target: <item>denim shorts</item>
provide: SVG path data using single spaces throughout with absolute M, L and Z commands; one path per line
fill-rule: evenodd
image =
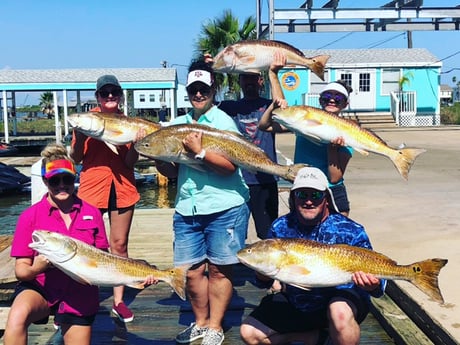
M 176 212 L 173 217 L 174 239 L 174 265 L 178 266 L 186 264 L 197 264 L 207 259 L 210 262 L 217 265 L 227 265 L 239 263 L 236 253 L 245 246 L 245 241 L 247 233 L 249 214 L 249 206 L 245 203 L 241 205 L 224 211 L 206 215 L 183 216 Z

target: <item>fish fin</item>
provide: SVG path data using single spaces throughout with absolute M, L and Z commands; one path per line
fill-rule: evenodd
M 127 284 L 127 286 L 133 288 L 141 290 L 145 288 L 145 284 L 144 283 L 140 283 L 136 284 L 132 283 L 133 284 Z
M 435 301 L 443 305 L 444 301 L 438 283 L 438 276 L 442 268 L 447 264 L 448 260 L 436 258 L 437 259 L 430 259 L 422 261 L 409 265 L 412 269 L 412 271 L 414 278 L 409 281 L 419 289 L 430 297 Z
M 311 57 L 312 63 L 307 66 L 312 70 L 312 72 L 315 74 L 322 80 L 324 81 L 324 69 L 327 62 L 330 57 L 329 55 L 319 55 L 312 58 Z
M 417 156 L 427 151 L 425 149 L 407 148 L 402 148 L 404 149 L 397 150 L 395 155 L 390 157 L 390 158 L 398 171 L 405 180 L 408 180 L 408 174 Z
M 311 290 L 312 289 L 308 287 L 295 284 L 288 284 L 290 285 L 297 288 L 307 291 Z
M 115 145 L 114 145 L 110 143 L 106 142 L 105 143 L 109 149 L 115 153 L 117 155 L 119 155 L 118 151 Z
M 369 154 L 369 152 L 365 150 L 356 148 L 352 148 L 355 150 L 361 154 L 361 155 L 368 156 Z

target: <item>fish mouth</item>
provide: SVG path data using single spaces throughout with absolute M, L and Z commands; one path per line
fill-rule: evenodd
M 30 245 L 31 248 L 36 248 L 44 245 L 45 244 L 45 240 L 44 239 L 40 234 L 39 232 L 35 231 L 32 234 L 32 241 L 33 241 Z

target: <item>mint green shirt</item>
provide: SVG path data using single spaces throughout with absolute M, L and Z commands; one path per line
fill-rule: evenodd
M 192 168 L 180 163 L 177 185 L 177 193 L 175 203 L 175 208 L 177 212 L 184 216 L 201 215 L 211 214 L 223 211 L 241 205 L 249 200 L 249 190 L 243 179 L 240 167 L 231 175 L 221 175 L 209 169 L 204 172 Z M 214 106 L 205 113 L 201 115 L 197 123 L 218 129 L 231 131 L 239 133 L 235 123 L 232 118 L 215 106 Z M 178 117 L 171 122 L 171 124 L 184 124 L 193 123 L 193 110 L 187 114 Z

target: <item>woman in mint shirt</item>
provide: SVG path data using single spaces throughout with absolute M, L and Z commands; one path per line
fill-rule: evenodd
M 232 265 L 238 263 L 236 252 L 244 247 L 248 224 L 249 210 L 247 203 L 249 199 L 249 192 L 239 168 L 221 154 L 203 149 L 200 132 L 192 132 L 183 141 L 184 147 L 191 157 L 202 161 L 206 171 L 199 171 L 184 165 L 157 161 L 157 170 L 169 178 L 177 177 L 177 191 L 173 221 L 174 237 L 174 266 L 188 264 L 192 265 L 187 276 L 187 289 L 196 321 L 176 336 L 177 343 L 189 343 L 197 339 L 203 338 L 202 344 L 215 345 L 223 344 L 224 336 L 222 323 L 225 312 L 231 299 L 233 289 L 232 280 Z M 196 61 L 190 67 L 186 85 L 189 98 L 193 108 L 188 114 L 176 118 L 171 124 L 197 123 L 222 130 L 239 132 L 232 118 L 215 106 L 213 102 L 216 90 L 213 72 L 210 66 L 203 61 Z

